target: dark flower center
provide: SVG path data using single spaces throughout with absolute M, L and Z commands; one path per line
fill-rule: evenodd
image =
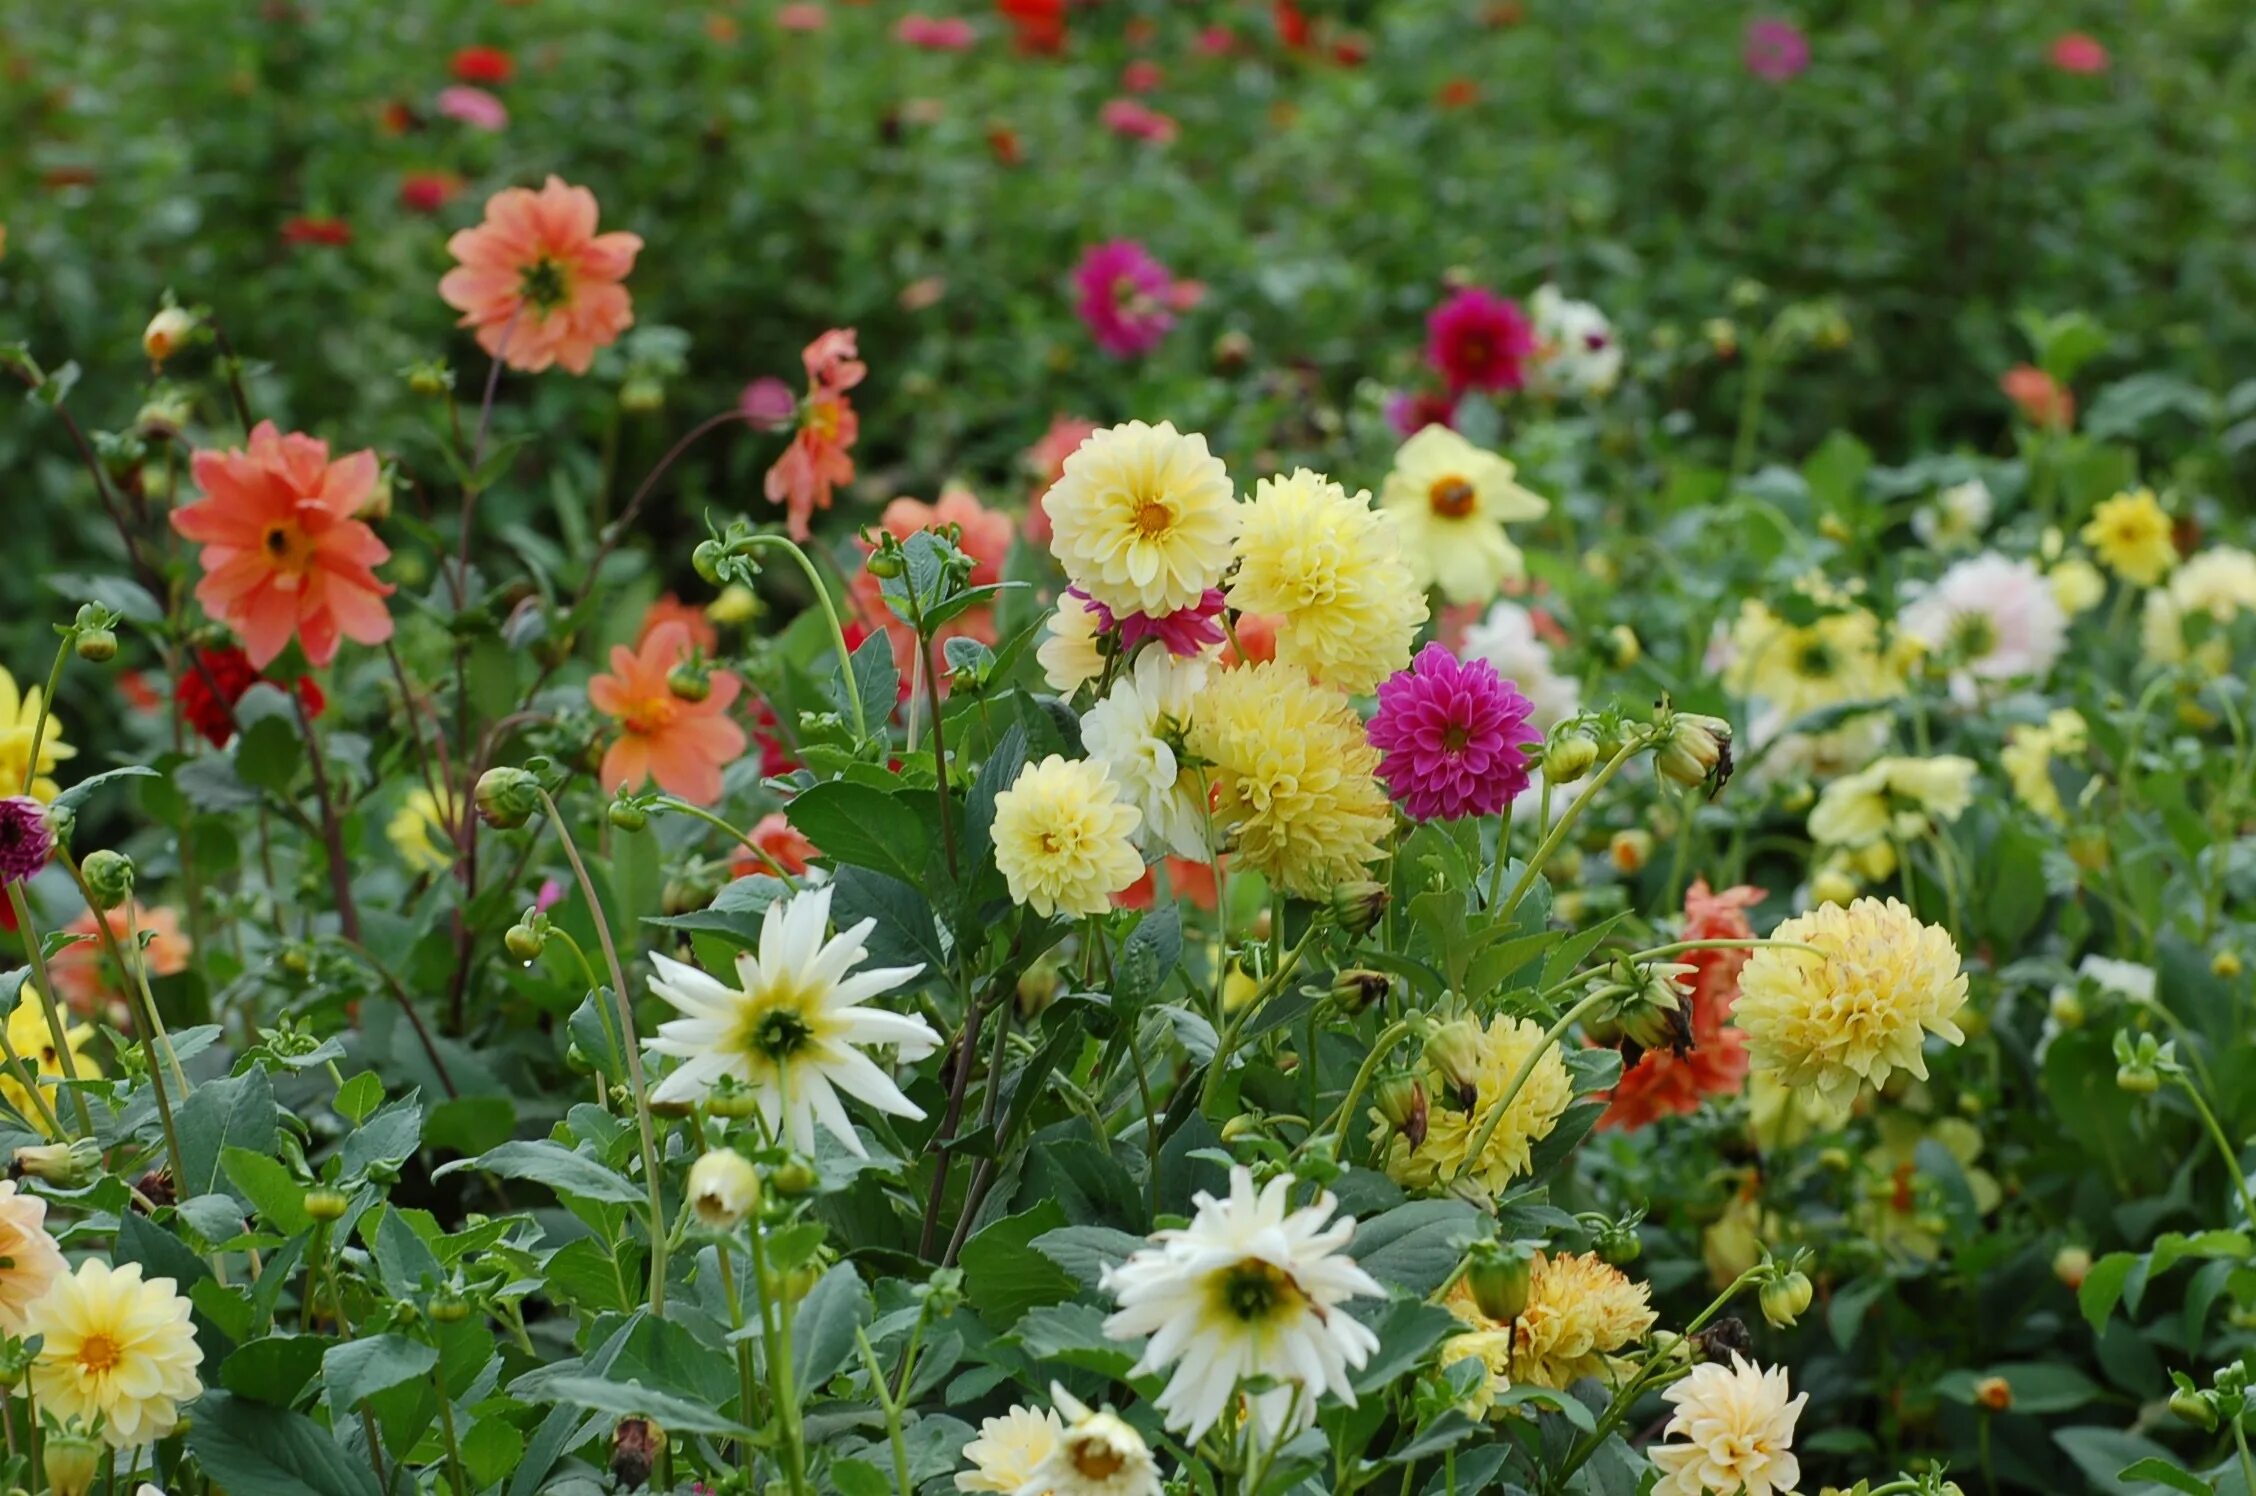
M 526 266 L 520 274 L 520 295 L 542 313 L 549 312 L 564 304 L 570 293 L 564 268 L 556 261 L 544 256 Z
M 1304 1296 L 1290 1274 L 1266 1261 L 1248 1259 L 1222 1273 L 1217 1293 L 1224 1307 L 1242 1321 L 1250 1323 L 1264 1320 L 1302 1300 Z
M 1464 518 L 1472 512 L 1477 498 L 1476 489 L 1462 477 L 1450 476 L 1434 481 L 1429 490 L 1429 504 L 1434 513 L 1445 518 L 1455 519 Z
M 813 1030 L 798 1013 L 786 1010 L 776 1010 L 763 1015 L 754 1027 L 751 1039 L 753 1048 L 774 1061 L 786 1059 L 803 1049 L 813 1036 Z

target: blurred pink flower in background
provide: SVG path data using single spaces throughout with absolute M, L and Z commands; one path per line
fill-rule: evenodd
M 806 0 L 785 5 L 776 13 L 776 23 L 781 29 L 798 32 L 819 31 L 827 25 L 827 12 L 822 5 Z
M 1102 349 L 1116 357 L 1133 357 L 1151 351 L 1173 326 L 1181 292 L 1168 270 L 1135 240 L 1116 240 L 1089 248 L 1073 274 L 1079 293 L 1076 311 Z
M 1164 80 L 1164 72 L 1158 64 L 1147 59 L 1137 59 L 1128 63 L 1122 71 L 1121 87 L 1128 92 L 1138 94 L 1151 92 L 1160 87 Z
M 1100 123 L 1117 135 L 1158 144 L 1169 144 L 1176 138 L 1178 127 L 1172 117 L 1131 98 L 1121 97 L 1108 100 L 1099 111 Z
M 453 85 L 439 91 L 435 106 L 440 114 L 477 129 L 489 132 L 498 132 L 506 128 L 509 122 L 508 110 L 498 98 L 484 89 L 467 85 Z
M 740 396 L 739 409 L 746 421 L 759 429 L 777 429 L 791 423 L 796 411 L 797 398 L 784 380 L 771 376 L 763 376 L 747 384 Z
M 1480 287 L 1465 287 L 1437 307 L 1428 318 L 1427 362 L 1444 377 L 1453 395 L 1472 390 L 1496 391 L 1515 390 L 1524 385 L 1527 362 L 1538 345 L 1532 323 L 1516 302 Z
M 1384 409 L 1389 423 L 1398 434 L 1408 438 L 1429 425 L 1454 429 L 1457 401 L 1453 396 L 1439 391 L 1401 391 L 1389 396 Z
M 1807 68 L 1810 60 L 1810 47 L 1805 34 L 1791 22 L 1776 18 L 1760 18 L 1751 22 L 1746 30 L 1743 48 L 1743 58 L 1747 71 L 1770 83 L 1783 83 L 1797 76 Z
M 959 18 L 937 18 L 911 12 L 897 23 L 894 34 L 899 41 L 925 50 L 958 52 L 970 49 L 975 43 L 976 33 L 969 22 Z
M 2104 73 L 2110 65 L 2110 56 L 2104 45 L 2090 35 L 2080 32 L 2069 32 L 2058 37 L 2051 46 L 2048 56 L 2051 65 L 2062 72 L 2081 75 L 2093 75 Z

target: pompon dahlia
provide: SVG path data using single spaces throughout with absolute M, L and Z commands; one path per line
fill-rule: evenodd
M 459 264 L 439 282 L 440 297 L 463 314 L 458 325 L 474 328 L 482 349 L 515 369 L 535 374 L 557 363 L 573 374 L 586 374 L 597 350 L 610 344 L 633 323 L 631 297 L 623 284 L 644 242 L 631 232 L 597 233 L 598 205 L 594 193 L 551 174 L 541 189 L 505 188 L 488 199 L 482 223 L 454 234 L 447 245 Z
M 1350 1370 L 1360 1369 L 1380 1344 L 1376 1335 L 1341 1307 L 1351 1298 L 1384 1296 L 1386 1291 L 1347 1254 L 1355 1223 L 1326 1192 L 1298 1210 L 1289 1206 L 1295 1177 L 1280 1173 L 1257 1191 L 1250 1170 L 1233 1167 L 1227 1198 L 1198 1193 L 1189 1226 L 1155 1233 L 1152 1244 L 1103 1272 L 1102 1287 L 1117 1297 L 1120 1308 L 1104 1322 L 1105 1335 L 1115 1339 L 1150 1338 L 1131 1376 L 1174 1370 L 1157 1403 L 1169 1426 L 1194 1443 L 1220 1419 L 1241 1384 L 1261 1376 L 1274 1385 L 1248 1397 L 1249 1417 L 1269 1446 L 1314 1424 L 1318 1403 L 1328 1394 L 1354 1406 Z
M 1199 433 L 1180 433 L 1169 423 L 1129 422 L 1092 433 L 1064 462 L 1061 475 L 1041 501 L 1052 527 L 1051 549 L 1080 593 L 1119 616 L 1138 612 L 1158 616 L 1201 605 L 1228 568 L 1243 516 L 1227 471 Z
M 1703 1496 L 1724 1492 L 1763 1496 L 1792 1491 L 1800 1482 L 1800 1467 L 1790 1448 L 1799 1414 L 1807 1400 L 1807 1393 L 1789 1398 L 1790 1385 L 1785 1368 L 1760 1369 L 1734 1352 L 1729 1366 L 1714 1361 L 1700 1365 L 1662 1395 L 1675 1409 L 1663 1433 L 1670 1440 L 1649 1449 L 1650 1459 L 1664 1473 L 1654 1488 L 1655 1496 Z
M 1443 645 L 1427 644 L 1409 670 L 1398 672 L 1378 687 L 1379 708 L 1367 727 L 1369 741 L 1383 753 L 1377 773 L 1411 818 L 1422 821 L 1492 815 L 1503 811 L 1528 785 L 1530 768 L 1526 748 L 1543 737 L 1529 722 L 1533 704 L 1485 660 L 1457 661 Z
M 1054 754 L 1039 762 L 1026 765 L 1009 787 L 995 796 L 992 831 L 997 869 L 1004 874 L 1011 898 L 1043 917 L 1088 915 L 1108 912 L 1112 895 L 1128 888 L 1144 873 L 1144 863 L 1132 839 L 1143 821 L 1139 809 L 1122 797 L 1120 786 L 1097 760 L 1070 760 Z
M 1516 302 L 1479 287 L 1468 287 L 1454 294 L 1429 314 L 1427 360 L 1445 378 L 1452 396 L 1471 390 L 1500 391 L 1519 389 L 1525 382 L 1528 363 L 1538 350 L 1535 327 Z
M 1728 1023 L 1737 1000 L 1739 974 L 1752 953 L 1749 949 L 1714 949 L 1685 952 L 1682 962 L 1693 967 L 1689 1020 L 1693 1044 L 1681 1057 L 1665 1049 L 1649 1049 L 1621 1075 L 1598 1126 L 1634 1130 L 1665 1116 L 1692 1114 L 1706 1097 L 1737 1095 L 1744 1086 L 1749 1065 L 1744 1034 Z M 1765 898 L 1765 890 L 1745 885 L 1713 893 L 1704 880 L 1696 880 L 1686 895 L 1682 940 L 1750 939 L 1754 935 L 1745 910 Z
M 1545 1045 L 1543 1027 L 1531 1020 L 1496 1015 L 1484 1029 L 1469 1017 L 1448 1024 L 1426 1043 L 1423 1083 L 1429 1099 L 1421 1133 L 1414 1140 L 1375 1110 L 1373 1137 L 1385 1145 L 1384 1168 L 1397 1183 L 1411 1190 L 1450 1193 L 1482 1204 L 1492 1200 L 1532 1167 L 1532 1147 L 1550 1134 L 1574 1099 L 1574 1084 L 1556 1045 Z M 1541 1053 L 1476 1157 L 1471 1152 L 1491 1113 L 1531 1054 Z
M 1753 1067 L 1818 1101 L 1829 1114 L 1841 1117 L 1864 1085 L 1881 1086 L 1897 1068 L 1924 1080 L 1923 1042 L 1930 1032 L 1955 1046 L 1965 1037 L 1952 1018 L 1966 1003 L 1967 983 L 1957 950 L 1946 930 L 1920 922 L 1900 901 L 1862 898 L 1844 907 L 1830 904 L 1779 924 L 1773 939 L 1813 947 L 1822 955 L 1780 944 L 1758 948 L 1742 970 L 1734 1021 L 1747 1036 Z
M 1240 565 L 1227 597 L 1232 609 L 1275 616 L 1278 662 L 1300 666 L 1325 683 L 1351 693 L 1364 693 L 1409 663 L 1412 641 L 1427 616 L 1426 598 L 1402 556 L 1398 533 L 1389 515 L 1372 508 L 1368 492 L 1351 495 L 1341 484 L 1302 468 L 1285 477 L 1261 479 L 1245 511 L 1238 549 Z
M 1591 1253 L 1550 1255 L 1539 1251 L 1532 1258 L 1526 1307 L 1514 1323 L 1491 1320 L 1479 1309 L 1468 1280 L 1460 1276 L 1443 1303 L 1469 1330 L 1452 1339 L 1442 1349 L 1443 1365 L 1476 1356 L 1488 1367 L 1489 1378 L 1470 1398 L 1476 1412 L 1486 1413 L 1496 1395 L 1516 1384 L 1562 1390 L 1584 1376 L 1608 1381 L 1613 1370 L 1612 1357 L 1642 1341 L 1658 1318 L 1649 1302 L 1650 1290 Z
M 12 795 L 0 798 L 0 885 L 26 880 L 36 875 L 46 864 L 54 849 L 55 838 L 45 805 L 29 796 Z
M 1385 794 L 1375 776 L 1379 755 L 1366 741 L 1361 723 L 1344 695 L 1311 682 L 1305 672 L 1291 665 L 1268 661 L 1215 673 L 1201 695 L 1186 745 L 1190 754 L 1212 766 L 1215 829 L 1232 836 L 1233 867 L 1251 867 L 1296 897 L 1321 898 L 1337 883 L 1362 877 L 1393 825 Z

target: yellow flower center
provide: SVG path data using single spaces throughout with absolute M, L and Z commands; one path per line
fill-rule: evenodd
M 814 994 L 804 993 L 791 984 L 746 993 L 736 1015 L 736 1029 L 731 1046 L 756 1062 L 779 1068 L 810 1046 L 818 1038 Z
M 629 703 L 621 720 L 626 731 L 640 735 L 650 735 L 664 731 L 674 723 L 678 713 L 676 699 L 670 692 L 641 698 Z
M 1172 527 L 1175 517 L 1173 511 L 1163 500 L 1156 498 L 1145 498 L 1135 514 L 1135 526 L 1143 535 L 1154 537 L 1164 533 Z
M 301 576 L 310 566 L 314 547 L 302 527 L 294 522 L 280 522 L 267 527 L 262 538 L 262 550 L 278 568 L 294 576 Z
M 97 1334 L 87 1338 L 82 1342 L 77 1358 L 79 1365 L 88 1374 L 99 1375 L 114 1369 L 123 1358 L 121 1349 L 115 1339 L 105 1334 Z
M 1477 497 L 1476 491 L 1470 483 L 1458 476 L 1448 476 L 1434 482 L 1429 489 L 1429 503 L 1433 513 L 1446 519 L 1462 519 L 1472 513 Z

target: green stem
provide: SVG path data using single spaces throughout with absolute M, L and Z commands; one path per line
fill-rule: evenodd
M 750 1341 L 738 1338 L 734 1347 L 739 1377 L 739 1421 L 749 1427 L 754 1424 L 757 1386 Z M 730 1314 L 732 1330 L 741 1333 L 745 1326 L 742 1297 L 735 1279 L 732 1240 L 717 1243 L 716 1253 L 724 1296 Z M 756 1457 L 754 1441 L 748 1438 L 740 1442 L 740 1456 L 747 1478 L 752 1473 Z
M 632 1008 L 613 938 L 602 905 L 569 830 L 546 788 L 535 786 L 545 810 L 558 835 L 595 925 L 611 980 L 621 1031 L 623 1056 L 634 1099 L 649 1198 L 649 1234 L 652 1258 L 649 1297 L 654 1316 L 665 1318 L 667 1250 L 663 1196 L 663 1183 L 648 1092 L 635 1032 Z
M 1498 920 L 1509 918 L 1526 895 L 1542 868 L 1594 797 L 1629 760 L 1646 745 L 1643 735 L 1632 735 L 1598 772 L 1551 828 L 1530 858 L 1496 914 Z
M 40 772 L 39 767 L 45 729 L 53 710 L 53 703 L 65 662 L 74 644 L 75 635 L 69 635 L 61 641 L 53 661 L 35 720 L 26 763 L 24 781 L 18 793 L 30 797 Z
M 1281 960 L 1266 982 L 1227 1024 L 1202 1086 L 1200 1103 L 1203 1110 L 1218 1097 L 1221 1078 L 1247 1021 L 1281 990 L 1284 984 L 1297 969 L 1303 954 L 1321 927 L 1321 921 L 1312 919 L 1299 941 Z
M 1538 1063 L 1575 1023 L 1592 1010 L 1615 999 L 1617 988 L 1607 987 L 1591 993 L 1566 1011 L 1542 1037 L 1521 1063 L 1508 1086 L 1490 1108 L 1486 1119 L 1466 1151 L 1467 1168 L 1476 1167 L 1502 1120 Z
M 780 1303 L 779 1285 L 766 1266 L 763 1230 L 756 1211 L 751 1218 L 750 1243 L 762 1322 L 763 1350 L 769 1376 L 771 1397 L 783 1437 L 786 1473 L 793 1496 L 810 1496 L 794 1381 L 790 1306 Z
M 2256 1199 L 2252 1199 L 2244 1169 L 2212 1110 L 2190 1077 L 2181 1073 L 2174 1077 L 2191 1101 L 2227 1166 L 2234 1183 L 2247 1219 L 2251 1226 L 2256 1226 Z
M 909 1466 L 902 1428 L 900 1400 L 888 1390 L 886 1377 L 863 1328 L 856 1325 L 855 1336 L 857 1350 L 871 1381 L 873 1392 L 882 1409 L 892 1455 L 898 1496 L 914 1496 L 909 1476 Z
M 790 553 L 806 577 L 824 613 L 840 664 L 842 683 L 855 724 L 857 744 L 869 737 L 869 729 L 853 674 L 850 650 L 846 644 L 842 624 L 827 587 L 805 551 L 786 536 L 765 533 L 752 535 L 747 543 L 756 549 L 762 545 L 779 546 Z
M 1335 1138 L 1334 1152 L 1336 1157 L 1345 1158 L 1349 1131 L 1353 1124 L 1355 1106 L 1375 1075 L 1377 1068 L 1394 1046 L 1411 1033 L 1408 1021 L 1398 1020 L 1383 1029 L 1360 1067 L 1337 1114 L 1338 1122 Z M 1326 1128 L 1318 1128 L 1310 1133 L 1311 1139 L 1321 1134 Z
M 135 958 L 129 965 L 111 928 L 107 912 L 100 909 L 78 863 L 64 849 L 57 847 L 59 857 L 94 916 L 94 926 L 109 958 L 129 985 L 126 1004 L 136 1041 L 142 1049 L 166 1146 L 167 1159 L 181 1201 L 186 1201 L 194 1191 L 186 1174 L 161 1060 L 142 1013 L 154 1011 L 154 1002 L 147 979 L 145 961 L 130 900 L 124 905 Z M 185 1076 L 180 1074 L 177 1057 L 171 1059 L 185 1089 Z
M 439 1415 L 449 1471 L 449 1482 L 457 1496 L 470 1496 L 473 1489 L 466 1477 L 453 1415 L 452 1398 L 446 1386 L 443 1359 L 434 1372 L 434 1383 L 438 1395 Z
M 772 855 L 749 835 L 711 812 L 672 796 L 661 796 L 657 803 L 663 809 L 688 815 L 703 821 L 726 834 L 749 851 L 777 878 L 789 888 L 797 889 L 797 880 Z
M 15 915 L 58 1058 L 58 1066 L 64 1081 L 75 1083 L 79 1076 L 68 1025 L 58 1006 L 41 940 L 20 882 L 10 881 L 7 886 L 9 900 Z M 90 1111 L 82 1091 L 72 1084 L 71 1091 L 81 1136 L 92 1136 L 93 1130 Z

